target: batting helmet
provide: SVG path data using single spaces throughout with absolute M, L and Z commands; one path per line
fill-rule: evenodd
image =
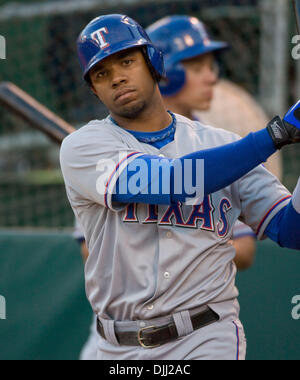
M 146 30 L 154 45 L 163 52 L 166 72 L 166 81 L 160 82 L 160 88 L 163 95 L 167 96 L 174 95 L 182 89 L 185 83 L 186 74 L 181 61 L 211 52 L 216 52 L 226 49 L 230 46 L 224 42 L 211 40 L 205 26 L 201 21 L 194 17 L 184 16 L 172 16 L 164 18 L 149 26 Z
M 145 47 L 148 63 L 155 72 L 160 78 L 164 73 L 163 53 L 157 49 L 152 43 L 149 37 L 145 31 L 137 22 L 125 15 L 112 14 L 99 17 L 93 20 L 84 28 L 79 37 L 77 43 L 77 47 L 79 59 L 83 72 L 84 79 L 89 82 L 88 73 L 94 66 L 102 60 L 120 51 L 136 47 Z

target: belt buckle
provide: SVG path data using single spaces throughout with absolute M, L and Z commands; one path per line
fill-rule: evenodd
M 152 345 L 145 345 L 143 341 L 144 338 L 141 336 L 143 331 L 155 328 L 157 326 L 150 326 L 146 327 L 139 329 L 138 334 L 138 338 L 137 336 L 138 341 L 141 346 L 141 347 L 149 349 L 151 348 L 155 348 L 160 346 L 162 344 Z

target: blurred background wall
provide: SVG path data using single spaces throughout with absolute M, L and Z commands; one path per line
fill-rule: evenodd
M 0 0 L 0 35 L 5 37 L 7 45 L 7 60 L 0 60 L 0 81 L 12 81 L 77 128 L 90 120 L 106 116 L 107 112 L 83 83 L 76 55 L 76 39 L 83 27 L 93 18 L 101 14 L 124 13 L 136 19 L 145 27 L 161 17 L 173 14 L 185 14 L 197 16 L 205 22 L 214 38 L 228 41 L 232 48 L 224 56 L 221 71 L 223 76 L 247 90 L 259 103 L 270 117 L 283 114 L 300 96 L 300 63 L 291 58 L 291 40 L 296 30 L 291 0 L 138 0 L 122 0 L 6 1 Z M 7 319 L 0 321 L 0 359 L 37 359 L 41 358 L 76 359 L 87 332 L 91 314 L 84 294 L 83 271 L 79 250 L 71 235 L 74 223 L 73 213 L 67 200 L 58 161 L 60 149 L 43 135 L 0 106 L 0 294 L 7 299 Z M 248 334 L 249 358 L 256 359 L 272 358 L 281 359 L 300 357 L 300 350 L 298 346 L 300 325 L 291 316 L 291 298 L 300 292 L 297 269 L 300 262 L 297 253 L 279 249 L 271 243 L 259 243 L 257 260 L 253 269 L 237 277 L 241 292 L 240 301 L 244 309 L 242 316 Z M 299 147 L 293 146 L 283 151 L 283 183 L 292 191 L 299 177 L 300 160 Z M 282 301 L 278 305 L 278 290 Z

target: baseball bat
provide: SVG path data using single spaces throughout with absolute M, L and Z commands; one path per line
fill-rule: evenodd
M 65 137 L 76 130 L 75 128 L 52 112 L 14 84 L 9 82 L 2 82 L 0 85 L 0 103 L 27 122 L 33 127 L 41 131 L 54 141 L 55 143 L 60 144 Z
M 297 29 L 299 36 L 300 34 L 300 0 L 293 0 L 294 2 L 294 6 L 296 18 Z

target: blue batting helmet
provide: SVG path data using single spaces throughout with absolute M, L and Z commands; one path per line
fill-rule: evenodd
M 137 22 L 125 15 L 113 14 L 98 17 L 90 22 L 83 30 L 80 35 L 77 42 L 77 47 L 79 59 L 83 72 L 83 76 L 86 81 L 89 81 L 88 74 L 93 67 L 102 60 L 120 51 L 136 47 L 145 47 L 148 59 L 154 70 L 160 78 L 164 73 L 164 66 L 162 53 L 153 45 L 149 37 L 145 31 Z
M 220 51 L 229 48 L 228 44 L 224 42 L 211 40 L 204 24 L 198 19 L 194 17 L 184 16 L 172 16 L 164 18 L 149 26 L 146 30 L 154 45 L 163 52 L 166 72 L 166 80 L 160 83 L 161 93 L 166 96 L 174 95 L 182 89 L 185 83 L 186 77 L 184 67 L 181 63 L 184 60 L 193 58 L 207 53 Z

